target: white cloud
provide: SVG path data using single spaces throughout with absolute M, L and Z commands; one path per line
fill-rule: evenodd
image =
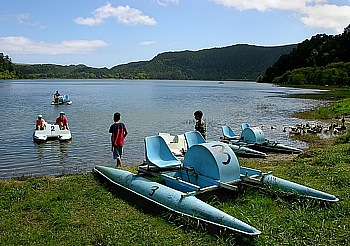
M 275 9 L 276 10 L 286 10 L 294 12 L 299 18 L 302 23 L 309 27 L 316 28 L 323 28 L 332 29 L 339 33 L 341 33 L 346 26 L 350 23 L 350 5 L 344 5 L 328 4 L 328 0 L 294 0 L 290 1 L 282 0 L 210 0 L 217 4 L 243 11 L 253 9 L 262 12 Z
M 41 41 L 34 40 L 21 36 L 10 36 L 6 37 L 0 37 L 0 45 L 2 52 L 10 54 L 30 54 L 51 55 L 74 54 L 83 54 L 91 52 L 96 50 L 100 48 L 108 46 L 108 44 L 101 40 L 71 40 L 53 43 Z
M 86 17 L 88 18 L 80 17 L 76 18 L 74 22 L 77 24 L 82 25 L 94 26 L 99 25 L 103 23 L 105 19 L 111 18 L 115 18 L 117 22 L 128 25 L 154 25 L 158 23 L 155 20 L 155 19 L 143 14 L 139 9 L 132 8 L 128 5 L 124 6 L 113 7 L 110 3 L 107 2 L 106 5 L 96 9 L 93 13 L 93 17 Z
M 241 11 L 251 9 L 255 9 L 259 11 L 263 12 L 269 9 L 281 9 L 285 10 L 290 9 L 296 9 L 305 6 L 305 2 L 311 2 L 307 0 L 294 0 L 290 1 L 284 0 L 211 0 L 218 4 L 220 4 L 224 6 L 229 7 L 235 8 Z
M 154 41 L 144 41 L 140 43 L 140 45 L 145 46 L 153 45 L 157 43 Z
M 175 4 L 178 5 L 180 0 L 157 0 L 157 3 L 162 6 L 167 6 L 171 4 Z
M 305 15 L 299 19 L 306 25 L 311 27 L 322 28 L 327 28 L 335 30 L 338 33 L 342 33 L 345 27 L 349 26 L 350 20 L 350 6 L 323 5 L 315 5 L 317 6 L 307 7 L 304 10 Z
M 45 29 L 48 27 L 38 22 L 33 22 L 31 19 L 31 18 L 30 14 L 26 13 L 22 13 L 20 14 L 10 14 L 0 15 L 0 21 L 4 21 L 9 20 L 16 19 L 17 23 L 20 25 L 24 25 L 29 26 L 38 27 L 41 29 Z
M 17 15 L 16 16 L 17 22 L 22 25 L 32 26 L 36 26 L 40 28 L 41 29 L 45 29 L 48 27 L 44 25 L 43 25 L 38 22 L 32 22 L 31 20 L 31 16 L 28 14 L 19 14 Z

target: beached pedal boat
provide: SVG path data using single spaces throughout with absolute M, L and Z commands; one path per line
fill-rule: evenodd
M 70 130 L 61 130 L 59 127 L 59 125 L 50 124 L 46 123 L 46 125 L 44 129 L 42 130 L 34 130 L 33 136 L 33 140 L 36 142 L 45 142 L 49 140 L 56 140 L 63 141 L 67 141 L 72 139 L 72 136 Z
M 195 195 L 220 188 L 230 189 L 234 191 L 238 189 L 240 184 L 247 184 L 253 186 L 269 189 L 280 189 L 291 194 L 298 194 L 303 196 L 328 202 L 335 202 L 339 200 L 335 196 L 292 182 L 273 176 L 271 172 L 267 173 L 263 173 L 259 170 L 242 167 L 240 167 L 236 156 L 232 150 L 227 144 L 220 142 L 214 142 L 197 144 L 190 147 L 187 151 L 183 162 L 178 159 L 174 156 L 163 138 L 159 135 L 145 138 L 145 145 L 146 163 L 138 167 L 138 175 L 127 171 L 101 166 L 96 166 L 93 170 L 111 182 L 152 202 L 175 212 L 233 231 L 251 236 L 255 236 L 261 233 L 258 229 L 198 199 Z M 149 175 L 158 177 L 164 180 L 164 185 L 146 178 Z
M 242 125 L 242 130 L 241 135 L 236 135 L 229 126 L 223 126 L 222 129 L 223 136 L 221 139 L 221 141 L 237 147 L 245 147 L 259 151 L 264 152 L 273 152 L 290 154 L 303 152 L 300 149 L 285 145 L 278 142 L 269 140 L 265 138 L 265 135 L 261 128 L 257 127 L 251 127 L 246 123 Z
M 173 154 L 178 158 L 182 159 L 186 153 L 187 149 L 193 145 L 207 142 L 199 132 L 194 131 L 192 132 L 188 132 L 184 134 L 173 136 L 168 133 L 158 133 L 165 141 Z M 234 151 L 237 156 L 247 157 L 260 158 L 264 158 L 268 156 L 266 153 L 252 149 L 242 146 L 231 145 L 230 147 Z

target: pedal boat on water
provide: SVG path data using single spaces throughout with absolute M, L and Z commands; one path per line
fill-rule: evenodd
M 53 100 L 51 103 L 51 105 L 60 105 L 64 104 L 71 105 L 72 103 L 72 101 L 70 100 L 68 95 L 64 95 L 62 96 L 58 96 L 57 100 Z
M 69 141 L 70 139 L 71 141 L 72 137 L 70 130 L 61 130 L 58 125 L 45 123 L 47 124 L 43 130 L 34 130 L 33 137 L 34 142 L 45 142 L 49 140 Z

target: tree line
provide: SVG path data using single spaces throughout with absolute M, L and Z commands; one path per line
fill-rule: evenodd
M 288 54 L 284 54 L 271 66 L 267 68 L 264 76 L 259 77 L 258 81 L 271 83 L 282 84 L 300 85 L 302 84 L 325 85 L 350 86 L 350 25 L 345 28 L 343 33 L 338 35 L 332 35 L 320 34 L 313 36 L 310 40 L 308 39 L 301 43 Z
M 4 55 L 4 53 L 0 53 L 0 79 L 16 79 L 21 78 L 21 77 L 20 73 L 16 71 L 15 66 L 12 62 L 10 57 L 8 55 Z
M 257 46 L 244 44 L 240 44 L 219 48 L 204 49 L 197 51 L 164 52 L 159 54 L 149 61 L 132 62 L 108 68 L 93 68 L 82 64 L 68 66 L 49 64 L 14 64 L 8 55 L 0 54 L 0 79 L 44 79 L 48 78 L 71 79 L 157 79 L 180 80 L 246 80 L 279 84 L 302 85 L 302 84 L 350 86 L 350 24 L 342 34 L 334 35 L 318 34 L 298 44 L 270 47 Z
M 113 68 L 95 68 L 84 65 L 71 65 L 67 66 L 50 64 L 36 64 L 32 65 L 26 64 L 14 64 L 14 68 L 18 77 L 29 79 L 44 79 L 49 78 L 72 79 L 157 79 L 180 80 L 243 80 L 256 81 L 259 75 L 263 75 L 267 67 L 272 65 L 282 54 L 288 53 L 297 45 L 288 45 L 272 47 L 267 47 L 241 44 L 218 48 L 216 48 L 192 51 L 167 52 L 159 54 L 149 61 L 133 62 L 112 67 Z

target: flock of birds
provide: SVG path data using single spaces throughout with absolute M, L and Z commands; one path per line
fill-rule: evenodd
M 314 134 L 321 133 L 335 134 L 336 135 L 342 133 L 346 131 L 346 127 L 344 123 L 340 125 L 336 123 L 332 123 L 326 126 L 320 125 L 322 124 L 315 122 L 317 123 L 296 124 L 298 125 L 292 126 L 288 126 L 284 127 L 283 132 L 287 132 L 287 130 L 290 134 L 299 135 L 310 133 Z
M 346 128 L 344 116 L 341 121 L 341 124 L 336 123 L 332 123 L 327 125 L 322 125 L 322 124 L 318 122 L 314 122 L 303 124 L 298 124 L 291 126 L 283 126 L 283 132 L 287 132 L 294 135 L 300 135 L 309 133 L 314 134 L 322 134 L 320 133 L 329 134 L 333 134 L 335 135 L 344 133 L 344 132 L 348 129 Z M 271 130 L 273 130 L 277 129 L 277 126 L 273 125 L 272 127 L 271 125 Z M 262 130 L 265 126 L 259 126 Z

